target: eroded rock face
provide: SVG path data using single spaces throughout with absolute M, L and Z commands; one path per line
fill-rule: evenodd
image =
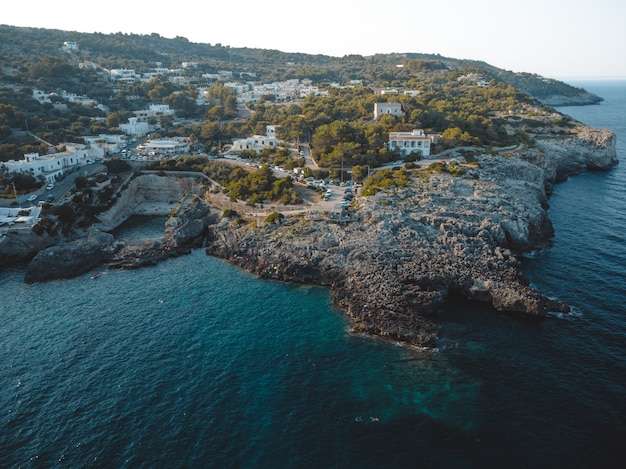
M 575 136 L 563 136 L 551 138 L 537 139 L 538 150 L 530 150 L 519 155 L 524 159 L 538 166 L 543 170 L 548 181 L 562 181 L 570 176 L 578 174 L 588 170 L 607 170 L 618 164 L 616 149 L 616 137 L 613 131 L 605 129 L 599 129 L 582 126 L 575 130 Z
M 95 230 L 90 230 L 87 237 L 63 244 L 53 246 L 38 252 L 29 264 L 25 276 L 25 282 L 31 282 L 42 281 L 59 278 L 71 278 L 87 272 L 109 258 L 114 248 L 114 237 L 110 234 Z
M 107 266 L 112 269 L 132 269 L 156 264 L 165 259 L 189 253 L 193 247 L 200 247 L 203 242 L 208 225 L 216 219 L 217 215 L 207 203 L 197 196 L 193 195 L 188 195 L 180 202 L 166 222 L 164 238 L 156 240 L 141 240 L 129 242 L 120 248 L 107 262 Z
M 574 96 L 556 95 L 538 99 L 543 105 L 555 107 L 556 106 L 565 106 L 588 105 L 596 104 L 604 100 L 593 93 L 588 92 L 584 92 Z

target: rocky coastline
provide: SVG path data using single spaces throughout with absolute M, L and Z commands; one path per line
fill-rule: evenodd
M 84 238 L 43 249 L 29 263 L 25 279 L 29 282 L 80 275 L 100 265 L 121 269 L 135 268 L 156 263 L 169 257 L 185 254 L 191 249 L 203 246 L 207 254 L 224 259 L 263 278 L 328 286 L 335 301 L 347 314 L 354 332 L 362 332 L 423 347 L 433 346 L 437 339 L 436 314 L 450 297 L 483 302 L 500 311 L 542 316 L 550 312 L 569 312 L 569 307 L 532 289 L 520 273 L 518 254 L 547 247 L 554 233 L 548 214 L 548 195 L 553 183 L 587 170 L 607 170 L 617 164 L 614 133 L 608 131 L 584 128 L 572 136 L 543 139 L 532 149 L 522 149 L 515 155 L 481 155 L 462 177 L 445 173 L 413 174 L 412 183 L 402 189 L 392 188 L 367 197 L 357 197 L 345 221 L 307 213 L 289 214 L 279 224 L 261 223 L 255 218 L 225 216 L 223 209 L 210 204 L 201 196 L 191 194 L 182 198 L 168 220 L 163 240 L 123 243 L 111 235 L 94 229 Z

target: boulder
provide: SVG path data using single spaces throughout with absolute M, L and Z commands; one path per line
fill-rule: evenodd
M 114 237 L 110 234 L 92 229 L 85 238 L 50 247 L 38 252 L 28 265 L 25 277 L 26 282 L 42 281 L 59 278 L 71 278 L 87 272 L 110 257 L 115 249 L 114 244 Z

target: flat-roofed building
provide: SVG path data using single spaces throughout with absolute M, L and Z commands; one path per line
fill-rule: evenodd
M 430 156 L 432 139 L 431 135 L 426 135 L 422 129 L 415 129 L 410 132 L 391 132 L 389 135 L 388 149 L 391 151 L 398 150 L 402 156 L 406 156 L 412 153 L 420 154 L 422 158 Z

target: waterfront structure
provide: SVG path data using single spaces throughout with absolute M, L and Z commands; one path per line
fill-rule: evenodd
M 431 144 L 434 136 L 426 135 L 422 129 L 415 129 L 410 132 L 391 132 L 389 135 L 388 149 L 391 151 L 399 151 L 402 156 L 406 156 L 412 153 L 420 154 L 422 158 L 430 156 L 431 150 Z

